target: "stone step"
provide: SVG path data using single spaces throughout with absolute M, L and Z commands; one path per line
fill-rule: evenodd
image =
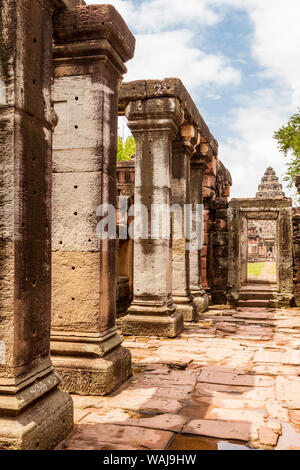
M 265 291 L 259 291 L 261 292 L 253 291 L 248 292 L 250 291 L 245 292 L 241 291 L 239 296 L 240 300 L 254 300 L 259 299 L 264 300 L 275 299 L 275 292 Z
M 278 306 L 278 302 L 274 300 L 264 299 L 256 299 L 254 300 L 239 300 L 238 305 L 238 307 L 242 307 L 243 308 L 247 307 L 251 308 L 255 307 L 266 308 L 275 308 Z

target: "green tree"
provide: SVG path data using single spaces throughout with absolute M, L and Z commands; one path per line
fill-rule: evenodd
M 118 144 L 117 161 L 124 161 L 129 160 L 134 156 L 135 152 L 135 141 L 133 136 L 132 135 L 128 137 L 127 138 L 125 142 L 124 141 L 121 137 L 118 137 Z
M 287 125 L 282 127 L 278 131 L 274 133 L 274 137 L 277 141 L 279 150 L 283 153 L 285 157 L 289 159 L 287 162 L 287 170 L 284 179 L 290 189 L 294 189 L 295 176 L 300 173 L 300 108 L 298 108 L 298 112 L 292 116 L 289 120 Z M 298 202 L 300 202 L 300 198 L 298 196 Z

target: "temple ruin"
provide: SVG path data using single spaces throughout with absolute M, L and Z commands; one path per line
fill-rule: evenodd
M 181 80 L 177 78 L 126 82 L 126 63 L 134 57 L 135 39 L 119 13 L 110 5 L 85 5 L 84 0 L 0 0 L 0 148 L 1 164 L 0 363 L 0 449 L 53 449 L 70 434 L 74 421 L 72 396 L 102 397 L 113 393 L 132 376 L 132 357 L 129 348 L 123 346 L 124 337 L 168 338 L 169 345 L 186 330 L 199 329 L 199 337 L 205 336 L 205 321 L 211 325 L 209 306 L 222 306 L 226 309 L 259 307 L 277 309 L 300 305 L 300 213 L 285 196 L 274 169 L 267 169 L 255 198 L 229 200 L 233 177 L 222 162 L 218 144 Z M 125 116 L 136 143 L 136 153 L 131 160 L 117 163 L 118 116 Z M 249 277 L 247 264 L 261 261 L 275 263 L 275 277 L 268 281 Z M 99 228 L 112 209 L 115 230 L 100 238 Z M 159 208 L 157 223 L 153 224 L 153 207 Z M 299 175 L 295 184 L 300 192 Z M 179 367 L 175 360 L 172 371 Z

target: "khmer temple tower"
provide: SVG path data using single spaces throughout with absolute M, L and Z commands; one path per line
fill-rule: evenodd
M 272 167 L 268 167 L 264 175 L 258 188 L 258 193 L 256 194 L 256 198 L 278 198 L 285 197 L 285 193 L 281 190 L 283 189 L 275 172 Z

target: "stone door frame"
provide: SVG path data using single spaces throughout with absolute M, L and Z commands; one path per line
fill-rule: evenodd
M 280 306 L 289 306 L 293 296 L 293 268 L 292 245 L 292 200 L 287 198 L 269 199 L 232 199 L 229 204 L 228 215 L 229 235 L 229 251 L 228 256 L 229 260 L 228 285 L 228 298 L 229 302 L 232 306 L 236 306 L 239 299 L 240 291 L 243 285 L 248 282 L 247 277 L 247 261 L 248 255 L 247 226 L 249 220 L 276 220 L 276 227 L 277 279 L 277 291 L 276 296 Z

